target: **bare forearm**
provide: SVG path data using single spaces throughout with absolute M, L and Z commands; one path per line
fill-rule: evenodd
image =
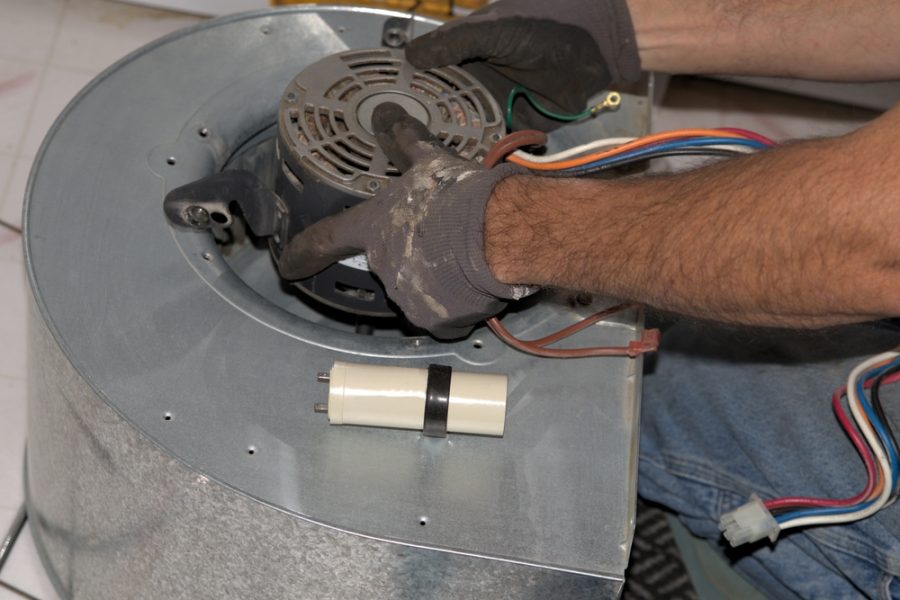
M 801 327 L 814 327 L 900 315 L 900 175 L 895 165 L 900 152 L 900 109 L 895 109 L 866 128 L 843 138 L 809 141 L 676 175 L 619 181 L 567 180 L 522 176 L 508 179 L 498 187 L 488 205 L 485 229 L 485 255 L 494 274 L 500 281 L 575 288 L 639 302 L 688 315 L 736 323 Z
M 893 0 L 862 1 L 855 0 L 628 0 L 644 69 L 676 73 L 697 74 L 705 73 L 786 76 L 815 79 L 859 81 L 900 78 L 900 3 Z

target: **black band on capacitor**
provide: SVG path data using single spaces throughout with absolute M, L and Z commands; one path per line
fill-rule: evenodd
M 424 435 L 432 437 L 446 437 L 451 384 L 452 368 L 448 366 L 432 364 L 428 367 L 423 431 Z

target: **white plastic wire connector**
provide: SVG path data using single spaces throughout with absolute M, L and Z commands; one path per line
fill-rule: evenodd
M 773 543 L 777 540 L 780 530 L 780 526 L 756 494 L 751 494 L 748 502 L 734 510 L 725 514 L 720 517 L 719 527 L 732 547 L 754 542 L 766 537 Z

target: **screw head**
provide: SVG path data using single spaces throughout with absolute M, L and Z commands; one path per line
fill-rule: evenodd
M 185 211 L 185 219 L 192 227 L 204 227 L 208 225 L 210 221 L 210 215 L 206 209 L 197 205 L 191 205 Z

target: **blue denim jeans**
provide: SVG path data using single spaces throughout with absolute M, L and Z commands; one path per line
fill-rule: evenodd
M 718 517 L 744 503 L 753 491 L 765 498 L 793 495 L 840 497 L 855 495 L 865 484 L 864 466 L 829 407 L 833 390 L 843 384 L 851 369 L 865 358 L 900 345 L 900 329 L 888 323 L 857 325 L 815 332 L 791 332 L 732 328 L 681 321 L 664 331 L 662 348 L 644 380 L 639 469 L 639 495 L 674 510 L 693 534 L 710 539 L 757 588 L 772 598 L 900 598 L 900 502 L 866 520 L 846 525 L 783 531 L 774 547 L 766 541 L 731 550 L 718 531 Z M 882 398 L 889 421 L 900 436 L 900 384 L 883 388 Z

